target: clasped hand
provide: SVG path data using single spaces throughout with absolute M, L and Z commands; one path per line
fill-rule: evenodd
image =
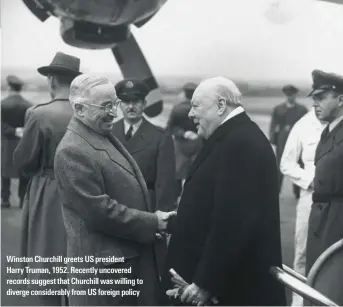
M 168 223 L 168 219 L 173 216 L 174 216 L 178 215 L 176 211 L 164 212 L 159 210 L 154 213 L 157 215 L 158 221 L 158 230 L 157 237 L 163 236 L 167 234 L 166 233 Z

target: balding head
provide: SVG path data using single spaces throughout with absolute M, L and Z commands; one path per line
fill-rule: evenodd
M 192 99 L 192 108 L 189 115 L 198 126 L 198 134 L 202 136 L 207 140 L 213 132 L 219 127 L 224 120 L 236 107 L 241 106 L 241 93 L 235 84 L 230 80 L 223 77 L 215 77 L 213 78 L 207 79 L 201 82 L 194 92 Z
M 110 80 L 104 77 L 82 74 L 74 79 L 71 85 L 69 98 L 74 110 L 74 116 L 98 133 L 102 134 L 110 132 L 112 130 L 114 119 L 117 115 L 117 110 L 116 110 L 118 102 L 114 86 L 110 81 Z
M 216 99 L 224 99 L 227 105 L 232 106 L 241 106 L 241 94 L 237 86 L 231 80 L 224 77 L 218 77 L 210 78 L 202 81 L 196 89 L 193 95 L 209 95 Z

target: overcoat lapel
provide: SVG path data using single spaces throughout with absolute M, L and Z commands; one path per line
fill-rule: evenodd
M 110 159 L 132 175 L 138 182 L 141 187 L 147 206 L 150 211 L 152 210 L 145 181 L 137 164 L 130 154 L 120 142 L 114 135 L 110 133 L 106 137 L 99 135 L 92 130 L 77 119 L 73 117 L 69 125 L 68 129 L 73 131 L 79 135 L 95 148 L 95 149 L 105 151 Z M 123 156 L 118 156 L 114 150 L 111 150 L 111 145 L 115 147 L 121 154 Z
M 139 168 L 139 167 L 134 159 L 130 154 L 115 136 L 112 133 L 107 136 L 110 141 L 116 148 L 128 161 L 131 165 L 131 166 L 140 185 L 146 202 L 148 206 L 149 211 L 152 212 L 152 209 L 151 204 L 149 198 L 147 186 L 143 176 Z
M 199 153 L 191 166 L 185 183 L 189 181 L 195 172 L 208 156 L 215 148 L 221 139 L 231 132 L 234 129 L 250 120 L 249 116 L 244 112 L 235 116 L 227 121 L 216 129 L 209 139 L 205 141 L 202 149 Z

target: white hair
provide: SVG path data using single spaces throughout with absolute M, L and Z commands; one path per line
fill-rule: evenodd
M 224 77 L 218 76 L 219 77 L 215 77 L 203 80 L 200 84 L 199 87 L 206 87 L 206 89 L 209 89 L 216 99 L 225 99 L 225 100 L 228 105 L 241 106 L 242 104 L 242 96 L 240 91 L 233 81 Z
M 69 99 L 73 107 L 75 103 L 82 103 L 93 102 L 91 103 L 98 102 L 96 101 L 105 97 L 112 100 L 116 100 L 116 92 L 114 86 L 108 78 L 99 76 L 95 76 L 88 74 L 81 74 L 73 80 L 70 86 L 70 92 Z

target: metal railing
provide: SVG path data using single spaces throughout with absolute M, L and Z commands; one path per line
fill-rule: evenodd
M 271 273 L 276 279 L 294 292 L 302 296 L 306 300 L 310 302 L 315 305 L 326 306 L 340 306 L 322 294 L 318 291 L 306 284 L 306 278 L 284 265 L 283 264 L 283 269 L 276 267 L 272 267 L 270 270 Z

